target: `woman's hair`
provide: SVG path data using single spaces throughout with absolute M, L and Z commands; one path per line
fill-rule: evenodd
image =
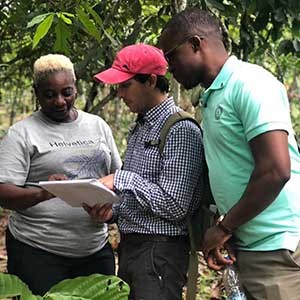
M 51 74 L 58 72 L 64 71 L 71 72 L 72 75 L 75 83 L 76 79 L 76 78 L 73 64 L 68 57 L 65 56 L 60 54 L 47 54 L 49 55 L 42 56 L 38 59 L 36 60 L 34 64 L 33 71 L 34 85 L 37 86 L 39 82 L 40 82 L 47 79 Z
M 159 89 L 162 93 L 170 91 L 169 90 L 169 84 L 168 80 L 165 76 L 159 75 L 157 75 L 157 80 L 156 85 L 155 87 Z M 133 78 L 136 80 L 141 83 L 145 83 L 150 77 L 150 74 L 136 74 Z

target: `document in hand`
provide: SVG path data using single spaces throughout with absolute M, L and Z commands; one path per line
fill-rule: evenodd
M 108 203 L 118 203 L 120 200 L 118 196 L 114 192 L 110 190 L 104 185 L 96 179 L 84 179 L 80 180 L 72 180 L 50 181 L 40 181 L 39 186 L 56 196 L 63 200 L 71 206 L 76 207 L 81 207 L 83 202 L 87 204 L 87 205 L 92 206 L 99 203 L 101 204 Z

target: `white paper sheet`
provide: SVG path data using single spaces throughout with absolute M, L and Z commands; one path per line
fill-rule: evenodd
M 83 202 L 87 204 L 87 205 L 92 206 L 99 203 L 101 204 L 108 203 L 117 203 L 121 200 L 114 192 L 110 190 L 104 185 L 96 179 L 83 179 L 81 180 L 72 180 L 50 181 L 40 181 L 39 186 L 56 196 L 63 200 L 71 206 L 76 207 L 81 207 Z

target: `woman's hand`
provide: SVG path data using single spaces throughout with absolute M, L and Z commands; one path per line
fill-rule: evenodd
M 53 174 L 48 177 L 48 181 L 57 181 L 64 180 L 68 180 L 68 177 L 66 175 L 62 174 Z
M 42 202 L 48 200 L 52 198 L 55 198 L 56 196 L 44 189 L 40 189 L 38 197 L 42 200 L 39 201 Z M 68 179 L 66 175 L 62 174 L 53 174 L 48 177 L 48 181 L 53 181 L 66 180 Z
M 42 199 L 38 202 L 42 202 L 48 200 L 52 198 L 55 198 L 56 196 L 46 190 L 42 188 L 40 190 L 39 188 L 38 194 L 39 192 L 38 198 Z

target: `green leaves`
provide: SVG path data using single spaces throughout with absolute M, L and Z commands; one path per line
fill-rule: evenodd
M 274 15 L 274 19 L 278 22 L 285 22 L 287 18 L 283 10 L 281 9 L 283 8 L 279 8 L 275 10 Z
M 54 286 L 42 297 L 33 295 L 25 283 L 23 283 L 17 276 L 6 274 L 0 273 L 0 299 L 11 297 L 20 296 L 20 300 L 75 300 L 73 299 L 82 300 L 128 300 L 129 288 L 127 284 L 119 278 L 115 276 L 108 276 L 97 274 L 93 274 L 93 275 L 64 280 Z
M 54 50 L 57 52 L 62 52 L 66 54 L 69 54 L 69 41 L 71 37 L 71 33 L 69 29 L 65 23 L 60 19 L 59 18 L 57 24 L 55 27 L 56 38 L 54 46 Z
M 269 14 L 264 12 L 259 12 L 253 23 L 253 27 L 257 32 L 266 28 L 269 21 Z
M 71 300 L 75 298 L 85 300 L 112 300 L 110 299 L 119 300 L 127 300 L 129 293 L 129 288 L 127 284 L 119 278 L 115 276 L 107 276 L 98 274 L 94 274 L 86 277 L 78 277 L 74 279 L 69 279 L 63 281 L 51 288 L 47 294 L 43 298 L 47 300 L 49 299 L 58 300 Z
M 65 12 L 59 12 L 57 13 L 49 13 L 43 14 L 36 16 L 27 24 L 27 28 L 30 28 L 38 24 L 39 24 L 36 30 L 33 39 L 32 46 L 33 50 L 39 43 L 47 34 L 55 20 L 57 23 L 55 28 L 56 38 L 54 49 L 61 52 L 68 53 L 68 40 L 70 39 L 71 33 L 70 29 L 66 26 L 72 24 L 72 19 L 75 15 Z
M 65 14 L 60 12 L 61 13 L 57 13 L 58 18 L 61 19 L 62 19 L 63 22 L 69 25 L 72 24 L 72 20 Z M 75 15 L 67 14 L 73 16 Z
M 37 24 L 41 23 L 45 18 L 51 14 L 52 13 L 44 13 L 46 14 L 42 14 L 35 17 L 27 24 L 27 28 L 30 28 Z
M 221 11 L 224 11 L 225 10 L 225 6 L 221 3 L 224 1 L 211 0 L 207 0 L 207 3 L 210 3 L 211 6 Z
M 80 22 L 81 22 L 84 27 L 85 30 L 99 42 L 100 42 L 100 35 L 99 31 L 95 25 L 90 19 L 88 15 L 86 14 L 82 8 L 78 8 L 76 11 L 78 17 Z
M 295 39 L 295 41 L 294 39 L 292 43 L 294 48 L 296 52 L 300 52 L 300 41 L 297 39 Z
M 52 24 L 53 20 L 53 14 L 51 14 L 43 20 L 39 25 L 36 30 L 35 34 L 33 38 L 33 49 L 36 47 L 39 42 L 48 32 Z
M 251 1 L 249 0 L 241 0 L 241 3 L 243 11 L 246 11 L 250 5 Z
M 95 10 L 91 7 L 88 5 L 83 6 L 85 7 L 80 7 L 80 8 L 76 10 L 78 18 L 84 27 L 87 32 L 92 36 L 100 43 L 101 43 L 100 32 L 99 28 L 110 41 L 112 45 L 112 47 L 116 49 L 119 45 L 119 44 L 116 39 L 115 39 L 104 29 L 102 20 Z M 89 18 L 89 13 L 92 17 L 92 19 Z M 88 14 L 85 11 L 85 9 L 88 13 Z
M 38 300 L 42 297 L 36 296 L 34 296 L 26 284 L 21 281 L 17 276 L 0 273 L 0 299 L 7 298 L 11 298 L 13 297 L 20 296 L 20 300 Z
M 280 43 L 278 47 L 278 53 L 286 55 L 290 53 L 299 53 L 300 51 L 300 40 L 298 39 L 290 40 L 292 39 L 283 39 Z

